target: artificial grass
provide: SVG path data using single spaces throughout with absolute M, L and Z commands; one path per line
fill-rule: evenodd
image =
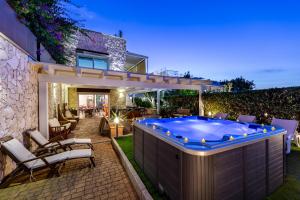
M 284 184 L 279 188 L 271 195 L 266 200 L 300 200 L 300 148 L 293 146 L 291 154 L 287 156 L 287 176 Z M 145 185 L 147 189 L 153 198 L 154 199 L 166 199 L 166 197 L 162 196 L 148 178 L 143 172 L 142 170 L 135 161 L 133 157 L 133 136 L 129 136 L 125 137 L 121 137 L 116 140 L 120 146 L 131 163 Z
M 151 182 L 147 176 L 146 176 L 142 170 L 135 161 L 133 157 L 133 137 L 131 136 L 127 136 L 125 137 L 119 137 L 117 140 L 118 143 L 121 148 L 136 171 L 139 176 L 150 194 L 152 197 L 152 198 L 156 200 L 167 199 L 164 195 L 160 194 L 156 188 Z

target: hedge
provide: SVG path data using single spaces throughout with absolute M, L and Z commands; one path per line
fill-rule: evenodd
M 213 115 L 218 112 L 224 112 L 229 114 L 231 119 L 236 119 L 239 114 L 256 115 L 258 123 L 270 123 L 273 117 L 287 119 L 293 119 L 300 120 L 300 87 L 294 87 L 292 88 L 279 88 L 263 90 L 255 90 L 237 93 L 206 93 L 202 94 L 202 98 L 206 116 L 210 111 Z

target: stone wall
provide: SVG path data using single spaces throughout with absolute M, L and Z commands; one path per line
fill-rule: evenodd
M 0 36 L 0 114 L 0 138 L 11 135 L 23 142 L 23 138 L 22 134 L 25 130 L 38 127 L 38 89 L 37 72 L 32 69 L 28 62 L 28 55 L 7 38 L 1 35 Z M 0 178 L 3 178 L 3 172 L 8 173 L 14 168 L 13 162 L 4 155 L 0 155 L 1 162 L 0 167 Z
M 76 49 L 86 50 L 86 51 L 102 53 L 102 54 L 107 55 L 109 62 L 109 69 L 113 70 L 122 71 L 126 69 L 124 68 L 126 61 L 126 41 L 122 38 L 117 37 L 109 35 L 107 35 L 97 32 L 86 30 L 86 35 L 79 32 L 77 34 L 74 38 L 73 41 L 65 45 L 66 46 L 66 50 L 70 56 L 68 65 L 72 66 L 76 66 Z
M 57 105 L 60 104 L 62 110 L 62 108 L 63 104 L 68 102 L 68 86 L 67 88 L 66 84 L 56 83 L 49 83 L 48 86 L 48 115 L 49 119 L 53 118 L 57 118 L 58 115 L 57 110 Z
M 70 87 L 68 89 L 68 104 L 69 108 L 77 109 L 78 103 L 77 88 L 71 87 Z
M 125 109 L 126 107 L 126 93 L 116 89 L 112 89 L 110 92 L 110 108 L 113 109 Z

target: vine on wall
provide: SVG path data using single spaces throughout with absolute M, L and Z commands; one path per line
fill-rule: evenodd
M 37 38 L 37 42 L 43 44 L 43 45 L 57 63 L 64 64 L 68 62 L 69 52 L 64 48 L 64 44 L 71 42 L 76 32 L 81 30 L 78 22 L 70 17 L 67 9 L 67 6 L 71 4 L 71 0 L 7 0 L 10 5 L 15 11 L 21 22 L 25 24 L 33 33 Z M 37 52 L 37 56 L 38 58 L 41 52 Z

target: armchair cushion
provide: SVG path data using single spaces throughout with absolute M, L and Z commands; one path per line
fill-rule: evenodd
M 64 129 L 69 129 L 71 125 L 71 123 L 67 123 L 63 125 L 62 125 L 61 129 L 62 131 L 64 126 L 66 128 Z
M 57 127 L 61 126 L 60 123 L 57 118 L 52 118 L 54 119 L 49 119 L 49 121 L 48 122 L 50 127 Z
M 72 113 L 68 110 L 65 111 L 65 116 L 68 118 L 73 118 L 73 117 Z

